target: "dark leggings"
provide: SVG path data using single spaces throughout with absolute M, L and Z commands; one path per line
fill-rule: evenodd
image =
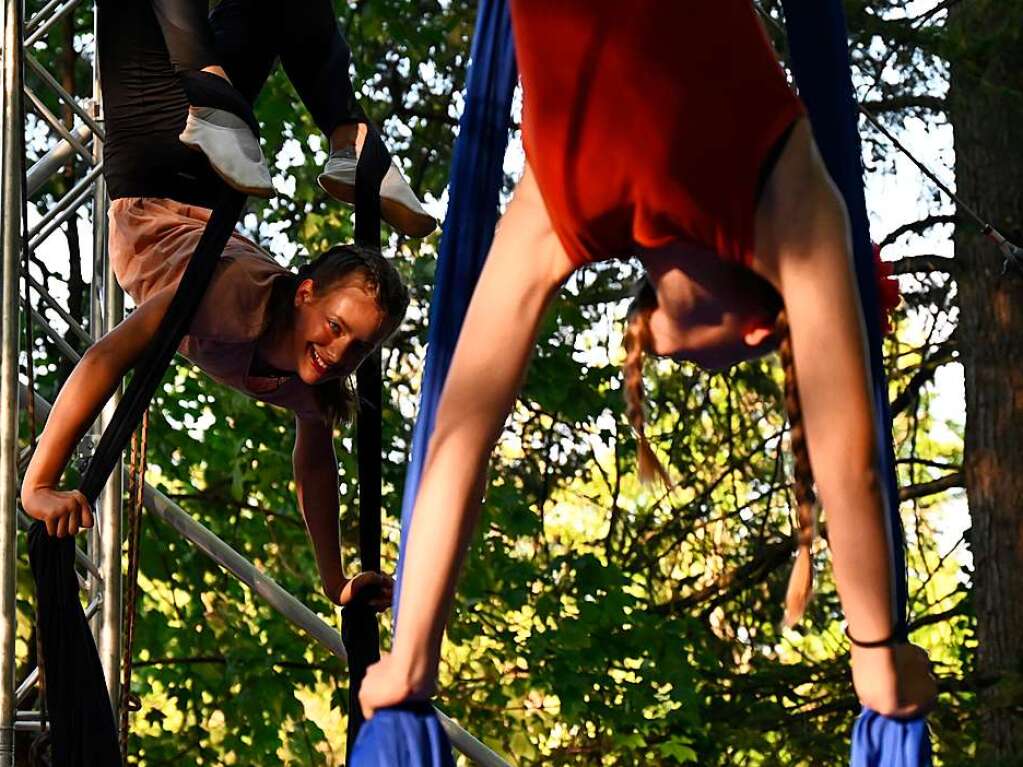
M 138 196 L 168 197 L 192 204 L 211 206 L 219 183 L 202 155 L 182 146 L 178 138 L 187 117 L 188 104 L 181 78 L 210 65 L 222 66 L 239 92 L 252 104 L 258 96 L 278 59 L 318 127 L 327 136 L 338 126 L 364 120 L 349 78 L 350 50 L 340 31 L 329 0 L 223 0 L 206 19 L 207 0 L 98 0 L 98 42 L 106 131 L 104 170 L 111 198 Z

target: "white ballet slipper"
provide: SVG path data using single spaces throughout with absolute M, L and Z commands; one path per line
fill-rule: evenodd
M 244 121 L 226 110 L 206 107 L 190 107 L 185 127 L 179 136 L 182 143 L 205 154 L 214 170 L 232 187 L 246 194 L 266 198 L 271 197 L 274 192 L 270 172 L 258 141 Z

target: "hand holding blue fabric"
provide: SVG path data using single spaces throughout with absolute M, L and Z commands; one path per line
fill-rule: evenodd
M 426 663 L 393 654 L 384 654 L 380 661 L 369 668 L 362 685 L 359 697 L 364 716 L 368 719 L 379 709 L 393 707 L 406 702 L 426 701 L 436 692 L 436 681 L 433 674 L 429 673 Z
M 922 648 L 911 644 L 901 644 L 891 647 L 864 648 L 852 645 L 852 670 L 855 689 L 862 704 L 888 717 L 904 719 L 924 716 L 933 708 L 937 694 L 937 686 L 930 669 L 930 662 L 926 653 Z

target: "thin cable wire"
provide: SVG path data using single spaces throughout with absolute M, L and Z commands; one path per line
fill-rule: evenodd
M 902 153 L 930 180 L 955 203 L 957 207 L 978 224 L 982 233 L 996 245 L 1004 256 L 1003 275 L 1011 263 L 1023 271 L 1023 249 L 1009 241 L 988 221 L 978 212 L 953 191 L 924 163 L 920 160 L 874 115 L 861 103 L 857 101 L 857 108 L 870 124 L 883 135 Z M 767 12 L 758 2 L 753 5 L 759 14 L 776 32 L 784 34 L 785 30 L 781 23 Z M 933 12 L 947 9 L 961 0 L 947 0 Z

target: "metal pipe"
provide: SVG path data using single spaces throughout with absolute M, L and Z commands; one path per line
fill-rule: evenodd
M 26 34 L 30 32 L 41 23 L 42 23 L 45 19 L 55 8 L 61 4 L 64 0 L 49 0 L 36 14 L 26 21 L 24 32 Z
M 69 210 L 73 211 L 88 195 L 92 184 L 102 173 L 102 164 L 95 166 L 40 218 L 29 231 L 30 247 L 34 250 L 53 229 L 60 226 L 67 217 L 60 218 L 61 215 Z M 48 226 L 57 219 L 55 226 Z
M 19 281 L 19 259 L 22 244 L 24 139 L 21 103 L 22 89 L 22 0 L 4 0 L 2 81 L 3 103 L 0 113 L 0 236 L 0 398 L 0 767 L 14 767 L 15 687 L 15 659 L 17 616 L 16 590 L 17 524 L 16 508 L 18 439 Z
M 99 535 L 97 554 L 103 577 L 100 587 L 103 598 L 103 608 L 99 617 L 97 645 L 107 682 L 112 707 L 118 712 L 120 704 L 120 680 L 122 649 L 123 582 L 122 575 L 123 471 L 121 462 L 117 462 L 98 501 Z M 93 251 L 96 255 L 93 280 L 102 275 L 103 287 L 103 324 L 94 326 L 108 333 L 121 322 L 124 312 L 124 295 L 117 282 L 109 256 L 107 230 L 107 193 L 104 177 L 99 177 L 96 184 L 94 199 L 94 230 Z M 103 430 L 109 425 L 122 393 L 122 387 L 118 387 L 101 414 L 100 422 Z M 93 144 L 101 165 L 102 142 L 98 140 Z M 100 104 L 98 79 L 94 83 L 97 96 L 93 103 Z M 98 66 L 94 74 L 98 78 Z
M 34 308 L 31 311 L 31 316 L 36 323 L 41 326 L 43 330 L 50 338 L 59 351 L 72 363 L 77 363 L 81 356 L 73 349 L 59 333 L 46 322 L 46 318 Z
M 49 30 L 80 3 L 80 0 L 70 0 L 64 6 L 58 9 L 34 32 L 25 39 L 25 46 L 30 47 L 47 34 Z
M 46 302 L 46 308 L 56 312 L 62 321 L 66 323 L 71 331 L 84 343 L 91 345 L 93 339 L 85 329 L 60 304 L 47 290 L 43 285 L 30 275 L 23 275 L 28 281 L 33 290 Z
M 212 559 L 237 577 L 286 619 L 303 630 L 338 658 L 347 661 L 347 656 L 338 631 L 255 567 L 226 543 L 198 522 L 159 491 L 145 484 L 145 507 L 160 518 Z M 452 743 L 457 749 L 482 767 L 511 767 L 500 756 L 439 711 L 438 715 Z
M 27 173 L 27 194 L 30 198 L 68 162 L 74 151 L 70 143 L 63 139 L 30 167 Z M 86 125 L 81 125 L 71 132 L 79 142 L 84 145 L 92 136 L 91 129 Z
M 64 101 L 86 125 L 88 125 L 95 135 L 101 138 L 105 135 L 102 127 L 76 99 L 64 89 L 50 73 L 30 54 L 24 54 L 24 61 L 56 95 Z
M 77 139 L 71 131 L 63 125 L 62 121 L 57 118 L 34 92 L 31 88 L 25 86 L 25 93 L 32 105 L 33 110 L 43 119 L 46 124 L 60 136 L 63 140 L 68 141 L 79 154 L 89 165 L 93 165 L 93 156 Z
M 30 240 L 29 247 L 34 251 L 40 247 L 50 235 L 71 218 L 86 201 L 89 196 L 90 192 L 87 188 L 80 191 L 76 197 L 67 204 L 57 217 L 48 222 L 45 228 L 34 238 Z

